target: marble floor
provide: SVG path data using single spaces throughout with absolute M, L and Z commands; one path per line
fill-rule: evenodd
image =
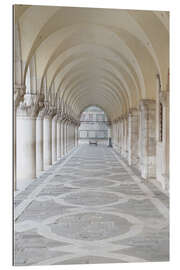
M 114 150 L 103 145 L 96 146 L 84 144 L 59 161 L 35 180 L 23 191 L 15 195 L 14 205 L 15 209 L 14 214 L 15 221 L 14 232 L 14 265 L 47 265 L 70 264 L 111 263 L 159 261 L 169 261 L 169 230 L 168 197 L 154 180 L 146 181 L 132 171 Z

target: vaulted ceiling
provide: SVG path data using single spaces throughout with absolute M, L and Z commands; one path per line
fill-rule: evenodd
M 104 9 L 38 6 L 26 6 L 16 5 L 14 18 L 18 33 L 20 48 L 19 56 L 22 64 L 21 83 L 25 84 L 28 67 L 34 58 L 35 64 L 35 71 L 33 75 L 35 78 L 34 91 L 39 92 L 44 91 L 44 81 L 46 81 L 46 95 L 53 91 L 56 98 L 60 98 L 66 105 L 67 103 L 78 116 L 88 105 L 97 105 L 104 109 L 109 117 L 113 119 L 125 113 L 131 108 L 138 107 L 139 101 L 141 99 L 151 98 L 155 99 L 157 90 L 157 80 L 156 75 L 159 74 L 161 79 L 162 89 L 165 89 L 167 83 L 169 64 L 169 13 L 161 11 L 145 11 Z

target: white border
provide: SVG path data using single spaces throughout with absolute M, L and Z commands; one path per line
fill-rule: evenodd
M 80 269 L 97 269 L 101 268 L 106 269 L 119 269 L 120 266 L 124 269 L 152 269 L 152 267 L 163 267 L 164 270 L 169 269 L 179 269 L 180 265 L 179 245 L 180 235 L 180 220 L 179 216 L 180 196 L 180 179 L 179 174 L 180 160 L 179 156 L 180 146 L 180 112 L 179 110 L 180 106 L 179 102 L 180 96 L 180 84 L 178 79 L 180 78 L 180 67 L 179 63 L 180 57 L 180 5 L 178 0 L 153 0 L 147 1 L 141 0 L 127 0 L 123 1 L 107 0 L 59 0 L 41 0 L 21 1 L 3 0 L 1 3 L 1 25 L 1 38 L 0 45 L 1 59 L 0 81 L 1 101 L 0 111 L 1 119 L 0 146 L 1 158 L 0 162 L 1 172 L 0 177 L 1 183 L 0 208 L 1 206 L 0 239 L 0 269 L 11 269 L 12 259 L 12 209 L 11 205 L 12 201 L 11 197 L 12 183 L 11 185 L 12 173 L 12 168 L 11 164 L 12 154 L 12 104 L 11 100 L 12 78 L 11 74 L 12 62 L 12 37 L 11 33 L 12 25 L 12 4 L 26 4 L 45 5 L 68 6 L 93 7 L 104 8 L 136 9 L 157 10 L 169 10 L 171 14 L 171 66 L 170 70 L 171 82 L 171 133 L 171 159 L 170 163 L 171 173 L 171 210 L 170 214 L 171 218 L 171 263 L 153 263 L 113 264 L 85 265 L 53 266 L 42 266 L 46 269 L 71 269 L 75 270 Z M 30 267 L 28 269 L 43 269 L 38 267 Z M 23 270 L 28 267 L 16 267 Z

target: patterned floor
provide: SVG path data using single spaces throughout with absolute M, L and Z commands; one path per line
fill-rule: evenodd
M 43 265 L 105 263 L 159 261 L 169 261 L 169 253 L 168 196 L 151 181 L 145 182 L 131 170 L 114 150 L 102 145 L 82 145 L 65 158 L 59 161 L 23 191 L 15 195 L 15 240 L 14 265 Z

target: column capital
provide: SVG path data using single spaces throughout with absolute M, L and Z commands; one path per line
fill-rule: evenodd
M 128 119 L 128 113 L 126 113 L 123 115 L 123 119 L 126 120 Z
M 118 123 L 117 122 L 117 118 L 115 119 L 113 119 L 112 122 L 114 124 Z
M 156 105 L 156 101 L 152 99 L 144 99 L 140 100 L 139 106 L 140 110 L 155 109 Z
M 128 116 L 134 116 L 138 114 L 138 109 L 136 108 L 131 108 L 129 111 Z
M 57 114 L 56 112 L 57 117 L 57 121 L 61 119 L 61 111 L 57 110 Z
M 18 106 L 21 101 L 23 101 L 23 97 L 25 93 L 25 89 L 26 89 L 25 85 L 19 84 L 14 84 L 13 88 L 14 96 L 14 102 L 15 108 Z
M 43 106 L 42 95 L 40 94 L 25 94 L 23 99 L 24 100 L 20 102 L 16 112 L 18 116 L 23 117 L 36 117 L 38 114 L 39 108 L 40 110 Z
M 121 122 L 121 117 L 120 115 L 117 119 L 117 123 Z
M 62 111 L 60 115 L 60 118 L 61 122 L 65 122 L 63 123 L 67 122 L 67 114 L 66 113 Z
M 55 106 L 46 105 L 46 112 L 44 116 L 46 118 L 51 119 L 57 114 L 57 110 Z
M 39 111 L 37 117 L 41 119 L 42 119 L 46 116 L 44 115 L 47 115 L 48 111 L 48 102 L 44 101 L 45 102 L 41 102 L 41 108 L 40 106 Z
M 52 120 L 54 121 L 57 121 L 58 119 L 58 114 L 57 113 L 53 116 Z
M 125 115 L 121 115 L 118 119 L 119 122 L 121 122 L 125 119 L 126 119 L 127 115 L 126 118 Z
M 75 124 L 78 128 L 79 127 L 81 123 L 79 122 L 81 121 L 75 120 Z
M 70 121 L 72 125 L 76 125 L 76 121 L 72 116 L 70 120 Z

